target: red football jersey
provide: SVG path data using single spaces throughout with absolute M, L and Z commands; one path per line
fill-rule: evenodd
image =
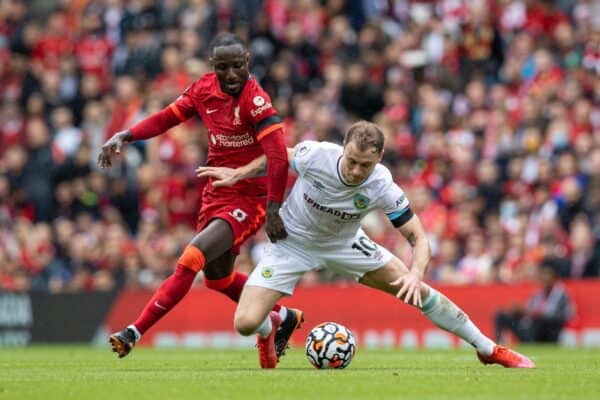
M 172 103 L 170 107 L 180 120 L 184 121 L 199 114 L 208 130 L 209 138 L 207 165 L 212 166 L 222 166 L 236 168 L 244 165 L 264 154 L 259 142 L 262 138 L 276 129 L 282 127 L 279 123 L 264 129 L 260 132 L 255 131 L 256 124 L 265 118 L 276 114 L 276 110 L 272 107 L 271 99 L 254 78 L 250 77 L 237 97 L 231 96 L 221 91 L 218 80 L 214 72 L 204 75 L 185 90 L 183 94 Z M 267 194 L 266 177 L 262 177 L 249 180 L 243 180 L 230 187 L 213 189 L 216 192 L 238 193 L 249 196 L 262 196 Z

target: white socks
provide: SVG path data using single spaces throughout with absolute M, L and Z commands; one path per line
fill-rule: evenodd
M 140 340 L 141 336 L 141 334 L 136 327 L 132 324 L 126 327 L 134 332 L 135 336 L 135 341 L 136 343 Z
M 267 316 L 255 331 L 260 337 L 265 338 L 271 333 L 272 327 L 272 323 L 269 315 L 267 315 Z M 286 307 L 282 306 L 281 307 L 278 313 L 281 318 L 282 322 L 287 317 L 288 313 L 288 311 Z
M 465 313 L 455 304 L 442 294 L 431 287 L 429 297 L 423 299 L 423 305 L 420 310 L 427 318 L 437 326 L 460 337 L 473 346 L 481 355 L 491 355 L 495 344 L 492 340 L 482 334 L 480 330 L 473 324 Z
M 265 338 L 270 334 L 272 329 L 272 325 L 271 320 L 269 316 L 267 316 L 264 321 L 260 324 L 256 331 L 256 332 L 260 337 Z
M 278 313 L 281 318 L 281 321 L 284 321 L 287 316 L 288 312 L 287 308 L 285 306 L 281 306 L 281 307 Z

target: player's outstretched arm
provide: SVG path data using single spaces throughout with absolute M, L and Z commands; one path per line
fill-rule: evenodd
M 182 112 L 173 102 L 172 104 L 137 123 L 130 128 L 116 133 L 104 144 L 98 158 L 98 164 L 103 168 L 108 168 L 112 166 L 111 158 L 112 154 L 120 154 L 121 148 L 125 143 L 152 138 L 165 132 L 172 127 L 190 118 L 193 114 L 193 110 L 188 108 Z
M 424 228 L 417 215 L 415 213 L 405 224 L 401 225 L 398 229 L 407 240 L 413 248 L 412 264 L 409 272 L 392 283 L 392 285 L 398 286 L 399 290 L 396 296 L 399 298 L 403 298 L 405 302 L 412 304 L 418 307 L 422 307 L 421 290 L 421 283 L 425 273 L 430 263 L 431 257 L 431 252 L 429 244 Z
M 241 180 L 264 175 L 266 171 L 266 157 L 263 155 L 243 166 L 236 168 L 222 167 L 200 166 L 195 170 L 197 177 L 203 177 L 212 178 L 212 187 L 222 187 L 231 186 Z
M 266 172 L 267 160 L 264 154 L 245 165 L 237 168 L 220 167 L 200 166 L 195 170 L 198 177 L 208 177 L 213 179 L 212 184 L 215 187 L 232 186 L 240 180 L 261 176 L 264 176 Z M 288 161 L 291 162 L 293 156 L 294 150 L 293 148 L 287 148 Z

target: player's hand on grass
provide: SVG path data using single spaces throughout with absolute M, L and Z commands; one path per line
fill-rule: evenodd
M 119 155 L 124 144 L 131 141 L 131 134 L 128 129 L 124 131 L 118 132 L 111 137 L 102 147 L 101 151 L 98 157 L 98 163 L 101 168 L 108 168 L 112 167 L 111 156 L 114 153 Z
M 200 166 L 195 170 L 197 177 L 205 177 L 213 179 L 211 183 L 213 187 L 217 187 L 232 186 L 241 179 L 236 172 L 236 169 L 225 167 L 220 167 Z
M 390 284 L 399 287 L 396 297 L 403 300 L 404 302 L 418 307 L 422 307 L 421 286 L 422 277 L 420 273 L 416 271 L 410 271 Z
M 279 210 L 281 206 L 281 203 L 269 201 L 267 208 L 265 231 L 270 241 L 274 243 L 278 240 L 285 239 L 288 235 L 283 222 L 279 214 Z

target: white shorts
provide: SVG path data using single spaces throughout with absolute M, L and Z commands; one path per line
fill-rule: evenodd
M 327 269 L 358 280 L 368 272 L 379 269 L 389 262 L 394 256 L 389 251 L 370 240 L 363 230 L 359 230 L 353 239 L 345 241 L 334 240 L 327 243 L 315 243 L 291 234 L 286 239 L 265 245 L 263 257 L 248 278 L 247 285 L 269 288 L 289 295 L 293 294 L 295 286 L 304 273 L 312 270 Z

